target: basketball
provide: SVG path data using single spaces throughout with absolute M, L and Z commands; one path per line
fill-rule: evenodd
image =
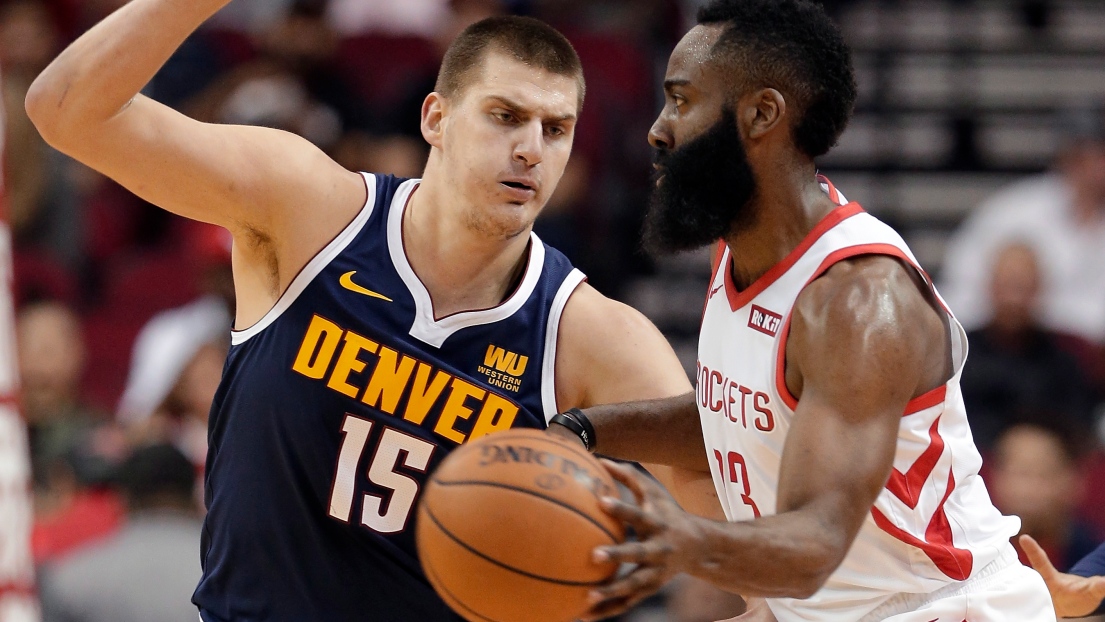
M 595 564 L 590 557 L 594 547 L 624 541 L 624 527 L 601 510 L 598 503 L 600 496 L 617 494 L 614 481 L 601 465 L 580 447 L 536 429 L 517 429 L 489 435 L 456 449 L 431 476 L 418 508 L 416 536 L 420 559 L 426 574 L 436 591 L 456 612 L 472 622 L 570 622 L 588 611 L 587 595 L 590 589 L 609 580 L 618 568 L 616 563 Z

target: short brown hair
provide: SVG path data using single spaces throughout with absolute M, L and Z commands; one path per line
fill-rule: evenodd
M 468 27 L 458 35 L 445 53 L 434 90 L 448 98 L 459 97 L 471 82 L 473 73 L 480 69 L 488 50 L 494 50 L 504 53 L 525 64 L 558 75 L 576 77 L 579 85 L 578 105 L 582 108 L 586 88 L 581 62 L 577 53 L 566 37 L 548 24 L 536 19 L 517 16 L 499 16 L 482 20 Z

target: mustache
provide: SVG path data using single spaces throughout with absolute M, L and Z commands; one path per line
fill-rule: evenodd
M 665 147 L 654 148 L 652 157 L 653 175 L 667 170 L 672 156 L 672 149 Z

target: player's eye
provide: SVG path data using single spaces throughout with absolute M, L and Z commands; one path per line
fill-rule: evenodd
M 546 126 L 545 130 L 547 134 L 553 137 L 560 137 L 566 134 L 566 131 L 563 127 L 555 125 Z
M 502 111 L 498 111 L 491 114 L 498 120 L 504 123 L 513 123 L 517 121 L 517 117 L 513 114 L 509 112 Z

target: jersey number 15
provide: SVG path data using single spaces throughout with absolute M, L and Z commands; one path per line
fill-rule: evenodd
M 434 444 L 392 428 L 381 426 L 383 430 L 373 451 L 366 474 L 371 483 L 391 491 L 390 500 L 367 492 L 363 496 L 360 524 L 380 533 L 398 533 L 405 529 L 420 489 L 420 481 L 395 469 L 400 466 L 424 473 L 436 448 Z M 343 438 L 329 502 L 329 515 L 348 524 L 352 510 L 359 466 L 374 426 L 373 421 L 347 414 L 342 425 Z

